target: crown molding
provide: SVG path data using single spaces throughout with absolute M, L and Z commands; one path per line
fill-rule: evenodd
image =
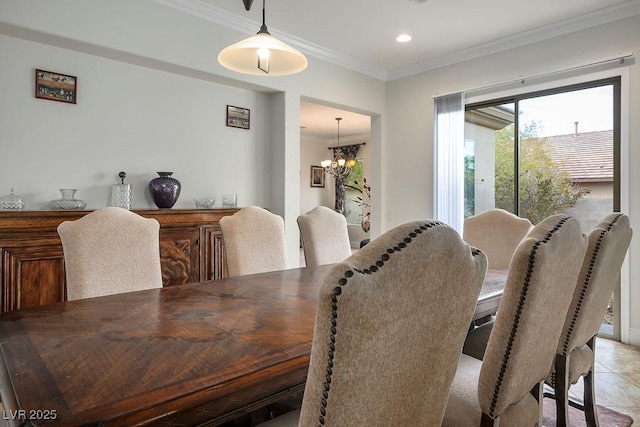
M 335 136 L 326 137 L 315 135 L 311 135 L 305 134 L 303 129 L 301 129 L 301 141 L 313 142 L 314 143 L 321 143 L 327 145 L 327 146 L 337 144 L 337 140 Z M 351 144 L 356 143 L 368 143 L 371 137 L 370 133 L 363 133 L 359 134 L 341 136 L 340 141 L 341 146 L 347 143 Z
M 388 70 L 375 66 L 286 33 L 270 28 L 270 32 L 279 39 L 295 47 L 308 55 L 382 81 L 391 81 L 407 77 L 457 63 L 505 51 L 585 29 L 619 20 L 640 14 L 640 0 L 629 0 L 622 3 L 596 11 L 587 13 L 542 27 L 522 32 L 516 35 L 502 38 L 404 67 Z M 248 35 L 254 35 L 261 24 L 229 12 L 200 0 L 152 0 L 157 3 Z
M 279 31 L 275 28 L 269 27 L 269 31 L 273 36 L 311 56 L 382 81 L 387 81 L 387 70 L 375 66 L 321 46 L 284 32 Z M 223 9 L 209 4 L 201 0 L 152 0 L 157 3 L 168 7 L 237 31 L 249 35 L 255 35 L 261 24 L 254 21 L 229 12 Z
M 629 1 L 597 11 L 587 13 L 542 27 L 522 32 L 517 35 L 506 37 L 424 61 L 404 67 L 388 71 L 388 81 L 399 79 L 454 64 L 505 51 L 586 29 L 631 17 L 640 14 L 640 2 L 636 0 Z

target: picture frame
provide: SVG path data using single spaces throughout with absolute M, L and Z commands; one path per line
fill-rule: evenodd
M 35 69 L 35 97 L 37 98 L 73 104 L 77 104 L 77 76 L 68 75 L 39 69 Z
M 250 129 L 250 111 L 248 108 L 244 108 L 228 105 L 227 106 L 226 121 L 226 125 L 230 127 L 234 127 L 244 129 Z
M 325 188 L 325 172 L 323 167 L 313 165 L 315 166 L 311 166 L 310 183 L 310 187 Z

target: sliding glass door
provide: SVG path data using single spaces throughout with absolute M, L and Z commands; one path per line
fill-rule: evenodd
M 588 233 L 600 219 L 611 212 L 620 210 L 619 161 L 620 133 L 620 79 L 616 78 L 501 99 L 465 106 L 465 217 L 493 208 L 501 208 L 528 219 L 534 224 L 552 214 L 565 213 L 577 218 L 584 233 Z M 614 335 L 616 297 L 612 296 L 610 307 L 602 332 Z

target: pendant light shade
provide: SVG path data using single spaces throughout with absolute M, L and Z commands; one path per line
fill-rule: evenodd
M 293 74 L 303 71 L 309 65 L 306 57 L 298 50 L 275 38 L 269 33 L 265 23 L 265 12 L 263 0 L 263 22 L 259 32 L 255 35 L 225 48 L 218 54 L 218 62 L 230 70 L 249 75 L 260 75 L 279 76 Z
M 218 58 L 219 63 L 230 70 L 246 74 L 257 75 L 281 76 L 301 72 L 307 67 L 308 61 L 301 52 L 268 34 L 260 33 L 225 48 L 219 53 Z M 259 52 L 266 50 L 268 56 L 259 57 Z

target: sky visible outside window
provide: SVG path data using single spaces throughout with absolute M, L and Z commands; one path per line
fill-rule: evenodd
M 575 132 L 575 121 L 579 122 L 578 129 L 579 133 L 607 130 L 613 130 L 613 85 L 599 87 L 570 92 L 527 99 L 520 102 L 521 122 L 527 124 L 533 121 L 539 122 L 538 131 L 538 137 L 572 134 Z

